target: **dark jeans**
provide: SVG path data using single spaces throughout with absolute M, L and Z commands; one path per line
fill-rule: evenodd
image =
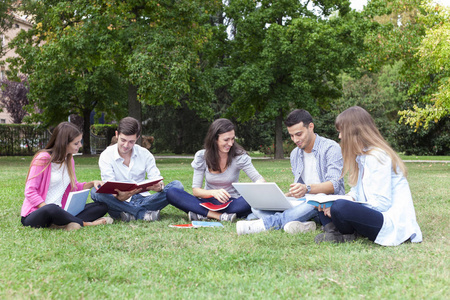
M 85 209 L 75 216 L 69 213 L 56 204 L 49 204 L 42 207 L 31 213 L 27 217 L 22 217 L 21 221 L 24 226 L 29 226 L 37 228 L 44 227 L 48 227 L 52 224 L 62 226 L 67 224 L 73 222 L 77 223 L 83 226 L 83 222 L 91 222 L 96 220 L 104 216 L 107 212 L 108 208 L 106 204 L 102 203 L 90 203 L 85 205 Z
M 199 205 L 201 203 L 205 202 L 209 202 L 215 204 L 223 204 L 215 198 L 208 198 L 206 199 L 198 198 L 190 194 L 183 190 L 176 188 L 172 188 L 167 191 L 167 199 L 170 204 L 187 213 L 187 212 L 191 211 L 200 215 L 207 216 L 209 210 Z M 236 213 L 238 218 L 242 218 L 246 216 L 251 213 L 251 206 L 247 203 L 243 197 L 233 198 L 229 200 L 233 200 L 228 207 L 217 212 L 221 213 L 225 212 L 228 213 Z
M 323 225 L 325 225 L 332 221 L 341 234 L 351 234 L 356 231 L 359 234 L 368 238 L 369 240 L 374 241 L 382 227 L 384 219 L 381 213 L 358 203 L 346 200 L 336 200 L 331 207 L 331 219 L 325 216 L 323 212 L 319 212 L 319 217 Z
M 136 194 L 132 196 L 130 202 L 120 201 L 111 194 L 104 194 L 96 192 L 95 188 L 91 189 L 91 197 L 94 202 L 107 204 L 109 210 L 108 212 L 110 216 L 116 219 L 120 218 L 120 213 L 125 212 L 131 214 L 137 219 L 143 219 L 147 211 L 153 211 L 160 210 L 167 206 L 168 202 L 166 196 L 167 191 L 173 188 L 183 189 L 183 185 L 180 181 L 176 180 L 171 182 L 164 187 L 163 191 L 154 193 L 147 196 L 144 196 L 140 194 Z

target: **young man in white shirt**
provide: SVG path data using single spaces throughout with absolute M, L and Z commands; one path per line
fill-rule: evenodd
M 306 110 L 300 109 L 296 109 L 290 113 L 285 121 L 291 140 L 298 146 L 291 152 L 290 160 L 294 177 L 294 182 L 290 187 L 289 192 L 285 195 L 289 197 L 302 198 L 306 193 L 316 194 L 320 193 L 329 194 L 345 194 L 344 180 L 341 177 L 343 162 L 340 145 L 332 140 L 320 136 L 314 133 L 314 125 L 312 117 Z M 238 235 L 245 234 L 256 233 L 272 229 L 283 229 L 289 233 L 305 232 L 315 230 L 316 227 L 315 222 L 306 222 L 318 216 L 318 209 L 308 203 L 303 203 L 283 212 L 265 211 L 252 209 L 253 213 L 260 219 L 253 221 L 238 221 L 236 227 Z
M 116 132 L 117 143 L 108 147 L 101 154 L 99 160 L 99 165 L 101 172 L 102 181 L 128 181 L 139 182 L 149 178 L 160 176 L 160 171 L 156 166 L 154 157 L 147 149 L 135 144 L 139 138 L 141 129 L 139 122 L 135 119 L 131 117 L 126 117 L 119 122 L 118 130 Z M 159 218 L 159 211 L 169 204 L 166 198 L 166 191 L 173 187 L 183 189 L 183 185 L 178 181 L 174 181 L 165 186 L 162 180 L 158 183 L 151 186 L 145 191 L 138 189 L 130 191 L 122 191 L 116 190 L 117 195 L 96 193 L 94 189 L 91 192 L 92 199 L 96 202 L 105 202 L 108 206 L 110 216 L 117 219 L 119 218 L 126 222 L 133 220 L 139 219 L 147 221 L 157 221 Z M 153 191 L 157 193 L 150 194 L 148 191 Z

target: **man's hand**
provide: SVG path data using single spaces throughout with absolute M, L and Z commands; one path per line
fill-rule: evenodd
M 141 192 L 142 189 L 138 188 L 140 189 L 136 189 L 129 191 L 120 191 L 116 189 L 117 195 L 114 196 L 120 201 L 124 201 L 128 199 L 134 195 Z
M 159 183 L 152 185 L 148 187 L 147 186 L 147 191 L 151 191 L 160 192 L 163 190 L 164 186 L 163 181 L 160 181 Z
M 298 183 L 294 183 L 290 185 L 289 194 L 290 197 L 301 198 L 306 194 L 307 190 L 307 188 L 305 184 Z

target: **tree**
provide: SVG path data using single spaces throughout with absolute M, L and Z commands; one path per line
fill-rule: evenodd
M 413 126 L 417 129 L 422 125 L 426 130 L 431 122 L 436 123 L 450 114 L 450 48 L 449 44 L 450 36 L 450 9 L 438 5 L 436 6 L 426 5 L 425 8 L 428 14 L 423 17 L 425 23 L 430 25 L 424 38 L 421 42 L 417 52 L 415 56 L 418 60 L 419 65 L 422 70 L 416 84 L 412 87 L 411 92 L 414 93 L 423 90 L 425 86 L 430 86 L 429 91 L 422 101 L 426 104 L 424 108 L 414 104 L 413 108 L 399 112 L 406 124 Z M 434 76 L 426 76 L 430 74 Z
M 126 95 L 126 90 L 122 79 L 116 71 L 115 63 L 111 59 L 109 49 L 101 50 L 103 41 L 109 38 L 103 31 L 95 29 L 103 25 L 97 20 L 81 15 L 74 6 L 63 6 L 60 2 L 50 6 L 51 1 L 32 1 L 25 4 L 24 8 L 31 12 L 35 12 L 35 26 L 27 32 L 22 31 L 12 43 L 20 57 L 12 58 L 10 67 L 17 72 L 29 74 L 30 98 L 29 112 L 33 113 L 36 106 L 44 112 L 40 114 L 32 114 L 32 120 L 41 122 L 46 126 L 53 125 L 67 119 L 70 114 L 76 114 L 83 117 L 83 138 L 84 144 L 83 151 L 88 154 L 90 150 L 90 115 L 92 110 L 105 111 L 109 112 L 111 116 L 123 116 L 124 110 L 120 108 Z M 86 16 L 92 16 L 86 11 Z
M 363 26 L 356 12 L 350 12 L 349 1 L 323 1 L 305 2 L 290 0 L 282 1 L 230 1 L 225 7 L 226 17 L 231 20 L 232 25 L 231 52 L 225 61 L 227 68 L 223 68 L 228 80 L 233 102 L 229 110 L 229 115 L 238 115 L 241 121 L 249 120 L 257 111 L 265 120 L 275 120 L 275 158 L 283 158 L 282 137 L 282 121 L 286 113 L 295 108 L 306 108 L 314 115 L 318 113 L 318 107 L 339 96 L 338 75 L 342 69 L 351 67 L 362 43 L 361 30 Z
M 22 123 L 23 118 L 28 114 L 25 109 L 29 102 L 27 95 L 29 90 L 26 76 L 22 75 L 20 77 L 20 82 L 4 79 L 0 81 L 1 90 L 0 95 L 1 102 L 11 116 L 14 123 Z
M 373 25 L 367 33 L 365 43 L 369 51 L 365 59 L 360 60 L 361 67 L 370 71 L 377 70 L 384 65 L 397 63 L 402 60 L 401 79 L 407 89 L 408 99 L 403 104 L 400 113 L 402 121 L 413 127 L 414 131 L 402 128 L 395 132 L 400 140 L 406 140 L 411 135 L 403 151 L 411 153 L 443 154 L 449 151 L 450 136 L 446 133 L 448 129 L 448 105 L 446 101 L 446 83 L 449 73 L 446 65 L 448 54 L 448 46 L 446 28 L 448 21 L 448 11 L 428 0 L 392 0 L 387 3 L 380 0 L 371 0 L 364 12 L 365 16 L 373 21 Z
M 121 107 L 128 106 L 128 114 L 141 120 L 141 103 L 154 104 L 169 103 L 175 105 L 179 104 L 179 99 L 189 92 L 189 70 L 196 67 L 198 50 L 207 34 L 207 30 L 198 25 L 198 19 L 204 17 L 217 1 L 162 1 L 37 1 L 29 0 L 24 2 L 23 8 L 27 14 L 34 16 L 35 26 L 29 32 L 21 34 L 14 42 L 20 57 L 12 63 L 18 71 L 29 74 L 31 93 L 30 99 L 40 107 L 45 108 L 43 118 L 49 123 L 55 123 L 57 119 L 65 117 L 70 113 L 77 112 L 85 117 L 85 133 L 89 125 L 87 115 L 93 109 L 109 113 L 111 118 L 118 118 L 122 113 Z M 85 143 L 90 139 L 85 135 Z
M 14 7 L 13 4 L 17 1 L 9 0 L 4 0 L 0 1 L 0 37 L 2 37 L 5 32 L 6 31 L 11 28 L 12 24 L 13 18 L 12 12 Z M 4 51 L 1 39 L 0 42 L 0 57 L 2 57 L 4 52 Z

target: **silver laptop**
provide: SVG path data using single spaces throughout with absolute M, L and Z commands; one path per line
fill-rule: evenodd
M 285 195 L 277 185 L 277 184 L 273 182 L 267 183 L 232 183 L 233 187 L 240 193 L 249 204 L 253 208 L 261 210 L 282 211 L 289 209 L 297 205 L 305 203 L 304 198 L 299 200 L 293 197 L 286 197 Z

